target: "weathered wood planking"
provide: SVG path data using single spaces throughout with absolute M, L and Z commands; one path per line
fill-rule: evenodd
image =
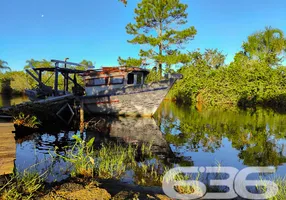
M 16 143 L 14 137 L 14 133 L 11 132 L 14 131 L 14 127 L 13 123 L 0 123 L 0 175 L 7 174 L 9 174 L 13 172 L 14 165 L 14 161 L 16 156 Z

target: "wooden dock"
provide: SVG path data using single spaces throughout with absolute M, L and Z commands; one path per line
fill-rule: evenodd
M 0 176 L 5 174 L 9 174 L 13 172 L 14 166 L 14 161 L 16 157 L 16 143 L 14 137 L 14 133 L 11 132 L 15 130 L 13 123 L 1 123 L 0 121 Z

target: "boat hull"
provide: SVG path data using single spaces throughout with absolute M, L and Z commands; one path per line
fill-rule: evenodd
M 94 114 L 116 115 L 123 116 L 135 116 L 148 117 L 153 116 L 159 106 L 167 94 L 170 88 L 170 85 L 164 87 L 150 88 L 147 87 L 145 88 L 134 90 L 130 89 L 129 91 L 107 95 L 97 96 L 87 96 L 82 99 L 85 111 Z

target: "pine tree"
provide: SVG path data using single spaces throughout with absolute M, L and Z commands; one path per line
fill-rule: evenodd
M 140 58 L 139 60 L 151 60 L 158 64 L 158 73 L 161 79 L 162 73 L 162 67 L 164 63 L 168 66 L 181 62 L 181 58 L 185 58 L 178 49 L 182 49 L 184 44 L 193 39 L 197 32 L 194 26 L 185 28 L 187 23 L 187 18 L 188 14 L 186 13 L 187 5 L 182 3 L 178 0 L 142 0 L 142 2 L 138 4 L 135 10 L 135 24 L 129 23 L 126 27 L 127 33 L 135 37 L 127 42 L 131 43 L 148 46 L 148 49 L 141 49 L 139 54 Z M 119 58 L 119 61 L 122 65 L 124 62 L 130 64 L 130 58 L 126 60 Z M 138 65 L 138 60 L 133 59 L 134 63 Z M 181 26 L 184 29 L 180 29 Z

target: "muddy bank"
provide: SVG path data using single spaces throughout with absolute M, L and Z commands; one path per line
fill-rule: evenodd
M 107 200 L 111 199 L 111 195 L 104 189 L 102 189 L 98 187 L 94 184 L 90 184 L 85 186 L 81 184 L 75 183 L 65 183 L 61 185 L 54 187 L 51 192 L 50 192 L 46 195 L 37 199 L 44 200 L 56 199 L 58 200 L 67 200 L 65 199 L 74 200 L 78 199 L 87 200 L 96 200 L 94 199 L 103 200 Z
M 82 180 L 78 179 L 74 179 L 67 182 L 61 184 L 55 185 L 51 188 L 49 193 L 36 199 L 43 200 L 57 199 L 60 200 L 73 200 L 77 199 L 86 200 L 106 200 L 113 199 L 111 200 L 134 199 L 138 199 L 143 200 L 148 199 L 165 200 L 169 200 L 170 198 L 163 194 L 162 189 L 158 187 L 145 187 L 136 185 L 132 185 L 126 184 L 116 180 L 102 180 L 98 182 L 94 180 L 86 182 L 82 182 Z

